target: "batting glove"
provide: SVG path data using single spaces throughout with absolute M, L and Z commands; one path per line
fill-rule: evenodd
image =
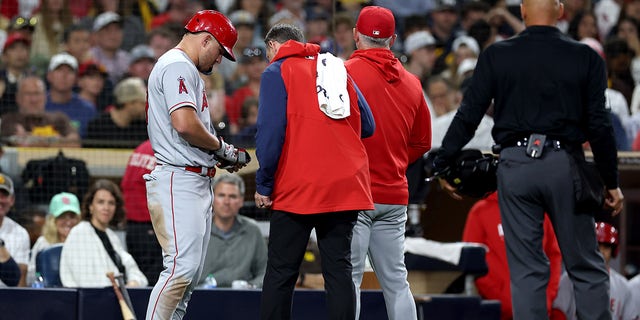
M 238 160 L 238 149 L 231 144 L 225 142 L 222 137 L 219 137 L 220 147 L 219 149 L 212 151 L 216 157 L 218 161 L 226 161 L 235 164 Z

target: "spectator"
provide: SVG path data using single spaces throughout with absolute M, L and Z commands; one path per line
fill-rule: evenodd
M 143 45 L 139 45 L 133 48 L 130 53 L 131 57 L 131 61 L 129 65 L 128 70 L 126 77 L 136 77 L 142 79 L 146 84 L 152 69 L 155 64 L 156 60 L 153 49 L 147 45 Z
M 74 24 L 65 30 L 63 37 L 63 46 L 64 52 L 66 52 L 73 56 L 81 64 L 92 58 L 90 53 L 91 43 L 91 29 L 81 24 Z
M 273 12 L 272 2 L 267 0 L 236 0 L 232 12 L 239 10 L 243 10 L 248 12 L 255 18 L 254 39 L 254 43 L 258 42 L 262 42 L 267 30 L 269 30 L 268 19 L 272 16 Z
M 78 96 L 91 104 L 94 109 L 98 111 L 103 110 L 107 107 L 105 99 L 101 99 L 106 88 L 106 83 L 108 80 L 108 75 L 104 67 L 95 61 L 91 60 L 87 60 L 81 64 L 78 69 L 78 80 L 77 84 L 79 89 Z
M 6 248 L 4 240 L 0 239 L 0 287 L 14 287 L 18 285 L 21 277 L 21 271 L 19 266 L 11 256 L 11 255 L 7 248 Z
M 609 308 L 612 319 L 631 320 L 635 320 L 640 319 L 640 314 L 638 310 L 638 304 L 633 302 L 633 295 L 626 278 L 610 267 L 611 259 L 616 257 L 619 243 L 618 229 L 607 223 L 601 222 L 596 222 L 595 225 L 596 236 L 600 252 L 604 258 L 607 269 L 609 273 L 609 288 L 610 299 Z M 561 279 L 557 297 L 553 304 L 553 308 L 563 313 L 568 320 L 577 320 L 576 307 L 572 284 L 567 273 L 564 273 Z
M 456 6 L 455 7 L 456 1 L 448 0 L 436 0 L 437 4 L 430 14 L 432 20 L 431 29 L 431 33 L 435 39 L 437 52 L 438 52 L 436 61 L 433 72 L 434 74 L 438 74 L 446 68 L 446 57 L 449 55 L 453 41 L 456 37 L 457 29 L 456 25 L 459 17 Z
M 169 23 L 176 23 L 184 26 L 189 19 L 197 12 L 204 9 L 201 1 L 181 0 L 168 0 L 168 6 L 167 10 L 155 16 L 150 23 L 150 28 L 153 29 Z
M 30 286 L 35 279 L 36 265 L 36 259 L 38 254 L 43 250 L 57 243 L 64 243 L 72 228 L 78 224 L 81 211 L 78 198 L 73 193 L 61 192 L 52 197 L 49 206 L 49 213 L 46 217 L 46 221 L 41 235 L 33 246 L 31 250 L 27 276 L 27 285 Z
M 127 70 L 131 59 L 129 53 L 121 49 L 123 38 L 122 18 L 119 14 L 112 12 L 104 12 L 96 17 L 93 24 L 93 30 L 95 37 L 95 44 L 90 50 L 91 54 L 96 61 L 105 66 L 108 73 L 111 83 L 116 84 L 122 77 Z
M 461 84 L 465 77 L 462 76 L 458 71 L 463 60 L 470 59 L 477 59 L 480 53 L 480 48 L 476 40 L 470 36 L 462 35 L 455 39 L 452 45 L 452 58 L 447 70 L 443 71 L 441 75 L 442 76 L 450 80 L 454 87 L 459 89 Z
M 404 42 L 404 51 L 408 57 L 408 61 L 405 67 L 408 71 L 416 76 L 422 81 L 426 80 L 432 73 L 437 58 L 436 53 L 436 41 L 429 31 L 417 31 L 407 37 Z
M 88 123 L 92 119 L 96 116 L 96 110 L 92 107 L 90 103 L 80 98 L 73 91 L 77 76 L 78 64 L 76 59 L 72 56 L 66 53 L 61 53 L 54 56 L 50 62 L 47 75 L 47 80 L 49 84 L 49 90 L 45 110 L 51 112 L 60 111 L 66 114 L 73 122 L 81 137 L 85 137 Z
M 631 63 L 631 69 L 632 75 L 636 84 L 640 83 L 640 22 L 634 18 L 630 17 L 624 17 L 619 20 L 616 26 L 612 31 L 614 36 L 625 40 L 630 48 L 632 49 L 635 55 L 634 56 Z M 640 4 L 640 0 L 636 3 Z
M 12 208 L 15 202 L 14 184 L 11 178 L 4 174 L 0 173 L 0 262 L 7 263 L 12 258 L 18 266 L 20 271 L 20 276 L 18 282 L 13 281 L 14 276 L 9 283 L 0 282 L 0 287 L 5 287 L 10 285 L 24 287 L 26 284 L 26 275 L 28 266 L 29 250 L 29 237 L 28 233 L 23 227 L 7 216 L 8 213 Z M 10 258 L 6 257 L 10 254 Z
M 594 13 L 590 11 L 581 11 L 576 13 L 576 14 L 570 22 L 567 34 L 575 40 L 579 41 L 584 38 L 588 38 L 599 39 L 598 29 L 597 24 L 597 20 Z
M 107 272 L 113 272 L 117 275 L 122 274 L 128 287 L 146 286 L 148 281 L 137 265 L 134 259 L 123 247 L 118 237 L 111 228 L 121 222 L 124 217 L 122 195 L 117 185 L 110 180 L 100 179 L 92 185 L 83 200 L 81 208 L 81 222 L 72 229 L 62 250 L 60 264 L 60 275 L 63 286 L 68 287 L 101 287 L 112 286 L 106 275 Z
M 321 6 L 315 6 L 307 10 L 305 30 L 306 30 L 306 38 L 309 43 L 318 44 L 321 48 L 321 52 L 333 52 L 333 40 L 330 36 L 331 18 L 329 13 Z
M 149 281 L 149 285 L 154 285 L 157 281 L 159 275 L 162 270 L 163 261 L 161 248 L 152 225 L 147 203 L 145 182 L 142 175 L 150 173 L 156 165 L 156 159 L 149 140 L 146 140 L 135 149 L 129 159 L 121 182 L 124 204 L 126 215 L 126 242 L 128 251 L 134 258 Z
M 217 72 L 213 72 L 211 75 L 200 75 L 204 82 L 207 95 L 207 99 L 209 106 L 209 111 L 212 124 L 219 136 L 226 137 L 231 136 L 230 123 L 227 115 L 225 106 L 228 102 L 230 105 L 232 101 L 230 97 L 226 96 L 224 86 L 224 80 L 221 74 Z M 219 65 L 215 65 L 214 69 Z
M 631 62 L 635 54 L 624 39 L 613 37 L 606 41 L 604 45 L 604 53 L 606 60 L 607 71 L 610 83 L 609 87 L 622 93 L 627 101 L 627 104 L 630 105 L 633 91 L 635 87 L 635 81 L 631 73 Z
M 242 51 L 242 55 L 239 60 L 240 68 L 246 76 L 247 79 L 245 84 L 234 92 L 231 98 L 231 103 L 227 105 L 226 112 L 231 125 L 231 133 L 237 133 L 241 128 L 239 122 L 242 106 L 247 97 L 258 97 L 260 88 L 261 76 L 267 66 L 267 62 L 264 49 L 257 47 L 250 47 Z
M 353 39 L 353 27 L 356 25 L 352 16 L 346 13 L 337 13 L 334 17 L 333 37 L 335 40 L 335 50 L 334 54 L 343 60 L 347 60 L 356 49 L 354 40 Z
M 42 234 L 44 225 L 46 220 L 46 216 L 47 212 L 43 209 L 37 206 L 32 206 L 24 209 L 19 212 L 17 221 L 20 225 L 26 229 L 29 235 L 30 241 L 30 247 L 31 249 L 37 240 Z
M 17 82 L 26 75 L 29 69 L 29 55 L 31 43 L 26 37 L 19 33 L 14 33 L 9 35 L 3 47 L 2 56 L 2 60 L 4 67 L 0 74 L 0 103 L 0 116 L 9 112 L 13 112 L 17 111 L 16 100 Z
M 144 7 L 148 0 L 139 1 L 119 0 L 98 0 L 93 2 L 92 15 L 96 17 L 106 12 L 110 12 L 118 14 L 122 20 L 122 24 L 123 30 L 126 30 L 127 36 L 123 38 L 122 44 L 120 49 L 127 51 L 129 51 L 134 47 L 145 42 L 145 26 L 143 23 L 142 13 L 138 12 L 137 15 L 134 10 L 139 9 L 141 5 Z M 149 16 L 154 13 L 148 12 Z M 147 7 L 151 10 L 150 6 Z
M 489 271 L 487 275 L 475 279 L 476 288 L 483 299 L 497 300 L 501 301 L 501 320 L 514 319 L 512 311 L 509 271 L 507 263 L 506 250 L 498 202 L 497 191 L 486 198 L 476 202 L 469 212 L 465 225 L 462 240 L 466 242 L 473 242 L 483 244 L 487 247 L 486 258 Z M 562 267 L 561 256 L 553 228 L 548 216 L 545 216 L 544 221 L 543 249 L 549 261 L 550 271 L 550 276 L 546 291 L 547 297 L 547 305 L 550 312 L 552 303 L 558 292 L 558 287 Z
M 123 80 L 115 87 L 114 94 L 116 101 L 115 107 L 92 120 L 88 125 L 87 139 L 91 140 L 84 144 L 86 146 L 102 146 L 130 148 L 139 144 L 148 139 L 145 117 L 146 97 L 146 86 L 141 78 L 128 78 Z M 116 142 L 116 145 L 106 142 Z
M 454 118 L 460 104 L 461 96 L 460 92 L 456 89 L 450 81 L 440 76 L 434 76 L 429 79 L 426 86 L 428 96 L 431 102 L 430 106 L 432 110 L 432 147 L 436 148 L 441 146 L 447 129 Z M 493 125 L 493 119 L 485 114 L 474 136 L 465 147 L 470 148 L 477 148 L 481 150 L 490 150 L 494 143 L 491 134 L 491 129 Z
M 31 63 L 37 70 L 42 72 L 41 75 L 45 72 L 49 60 L 56 54 L 62 51 L 63 32 L 73 24 L 73 18 L 69 9 L 69 0 L 42 0 L 37 14 L 34 16 L 38 22 L 35 26 L 35 30 L 32 38 L 31 59 Z
M 462 29 L 467 33 L 472 25 L 479 20 L 483 20 L 491 8 L 487 2 L 481 1 L 469 1 L 465 2 L 462 8 L 461 13 L 460 25 Z
M 213 191 L 214 195 L 213 208 L 214 212 L 210 238 L 202 273 L 199 284 L 203 283 L 208 274 L 213 274 L 219 287 L 231 287 L 234 280 L 245 280 L 250 286 L 261 288 L 266 269 L 267 257 L 267 249 L 265 240 L 255 220 L 238 214 L 243 205 L 245 194 L 245 184 L 241 177 L 235 174 L 217 176 L 213 183 Z
M 80 137 L 76 129 L 67 115 L 59 111 L 48 112 L 45 107 L 46 101 L 45 85 L 42 79 L 34 75 L 26 77 L 19 81 L 16 99 L 19 111 L 3 115 L 0 133 L 2 137 L 9 140 L 9 144 L 16 146 L 71 146 L 75 147 L 80 145 Z
M 249 148 L 255 147 L 255 135 L 257 131 L 257 119 L 259 102 L 257 97 L 247 97 L 244 101 L 241 111 L 241 117 L 239 122 L 241 129 L 234 139 L 235 144 L 240 147 Z
M 248 11 L 234 11 L 229 17 L 233 25 L 235 26 L 238 33 L 238 40 L 233 50 L 235 56 L 241 56 L 249 49 L 254 49 L 258 44 L 254 42 L 254 33 L 255 19 Z M 227 92 L 233 93 L 247 81 L 247 76 L 245 68 L 231 61 L 223 59 L 219 66 L 219 70 L 225 80 Z M 237 121 L 237 117 L 238 113 L 231 113 L 227 110 L 230 119 L 234 125 Z M 235 107 L 239 108 L 239 104 Z
M 176 30 L 181 30 L 182 26 L 173 24 L 169 24 L 151 30 L 148 34 L 147 44 L 153 49 L 154 53 L 154 58 L 157 60 L 161 55 L 165 53 L 169 50 L 177 45 L 180 40 L 179 33 L 180 32 Z

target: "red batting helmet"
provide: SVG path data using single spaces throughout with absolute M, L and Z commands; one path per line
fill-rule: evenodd
M 210 33 L 220 44 L 224 50 L 224 56 L 231 61 L 237 61 L 232 50 L 237 41 L 238 36 L 235 28 L 229 19 L 221 13 L 213 10 L 202 10 L 193 15 L 193 16 L 185 26 L 186 30 L 192 33 L 195 33 L 204 31 Z
M 603 222 L 596 222 L 595 224 L 596 236 L 597 242 L 603 244 L 609 244 L 612 248 L 612 257 L 615 257 L 617 254 L 617 249 L 619 241 L 618 233 L 617 229 L 613 226 L 607 223 Z

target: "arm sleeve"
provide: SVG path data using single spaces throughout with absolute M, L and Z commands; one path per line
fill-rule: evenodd
M 586 130 L 587 138 L 590 144 L 595 162 L 603 179 L 607 189 L 614 189 L 618 187 L 617 153 L 616 148 L 616 143 L 610 117 L 609 112 L 605 107 L 605 97 L 604 93 L 607 86 L 607 79 L 604 61 L 594 52 L 592 52 L 590 66 L 588 70 L 587 99 L 586 122 Z
M 455 116 L 447 131 L 442 143 L 439 153 L 439 158 L 446 162 L 452 160 L 456 153 L 471 140 L 478 126 L 491 103 L 494 91 L 491 68 L 490 47 L 482 52 L 479 58 L 471 80 L 471 83 Z
M 349 76 L 349 82 L 353 87 L 357 95 L 358 101 L 358 106 L 360 111 L 361 127 L 361 138 L 367 138 L 373 135 L 375 131 L 375 121 L 373 116 L 369 105 L 365 98 L 353 79 Z
M 10 287 L 14 287 L 18 285 L 21 276 L 21 272 L 19 267 L 13 258 L 9 258 L 9 260 L 3 263 L 0 263 L 0 280 L 5 284 Z
M 178 62 L 167 65 L 164 73 L 162 79 L 163 96 L 169 113 L 174 111 L 181 107 L 189 106 L 197 110 L 196 104 L 197 100 L 196 95 L 203 93 L 195 91 L 199 80 L 197 73 L 190 72 L 192 67 L 185 62 Z
M 417 112 L 409 138 L 408 145 L 408 158 L 410 163 L 415 161 L 431 149 L 432 133 L 431 122 L 431 118 L 429 110 L 423 95 L 420 96 L 420 105 Z
M 270 196 L 273 190 L 274 182 L 274 177 L 276 173 L 284 142 L 287 119 L 286 113 L 287 107 L 287 94 L 283 78 L 280 73 L 280 62 L 269 66 L 262 75 L 259 102 L 256 139 L 256 153 L 260 166 L 256 174 L 256 191 L 261 195 L 266 196 Z

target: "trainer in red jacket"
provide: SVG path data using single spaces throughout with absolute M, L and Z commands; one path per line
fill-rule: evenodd
M 501 300 L 501 320 L 513 319 L 510 286 L 510 275 L 508 267 L 499 207 L 498 202 L 497 191 L 486 198 L 475 203 L 468 215 L 465 225 L 463 236 L 463 241 L 485 244 L 488 248 L 486 259 L 489 270 L 487 275 L 477 278 L 475 283 L 479 293 L 484 299 Z M 544 222 L 543 249 L 550 262 L 550 275 L 547 290 L 547 309 L 551 311 L 552 302 L 557 295 L 561 272 L 561 255 L 550 219 L 545 215 Z

